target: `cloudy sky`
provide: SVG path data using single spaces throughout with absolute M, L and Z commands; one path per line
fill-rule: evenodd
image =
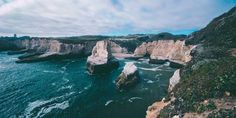
M 236 0 L 0 0 L 0 35 L 11 35 L 14 33 L 21 35 L 40 36 L 64 36 L 87 35 L 96 35 L 100 34 L 105 35 L 123 35 L 135 33 L 148 33 L 169 32 L 177 34 L 182 33 L 187 34 L 202 28 L 210 22 L 215 17 L 227 11 L 231 8 L 236 5 Z

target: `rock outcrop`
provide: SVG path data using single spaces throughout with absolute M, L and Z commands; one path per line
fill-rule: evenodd
M 171 103 L 169 102 L 171 101 L 167 102 L 164 102 L 164 100 L 161 101 L 153 103 L 151 106 L 149 106 L 146 112 L 146 118 L 158 118 L 158 114 L 159 115 L 161 110 L 166 106 Z
M 173 62 L 170 65 L 177 66 L 176 64 L 184 65 L 191 60 L 192 56 L 190 54 L 192 49 L 196 47 L 191 45 L 187 46 L 185 45 L 185 41 L 176 40 L 178 41 L 170 40 L 157 40 L 159 41 L 147 42 L 149 43 L 144 43 L 135 49 L 134 55 L 139 56 L 151 55 L 150 56 L 150 63 L 163 63 L 167 61 Z
M 116 84 L 117 88 L 122 89 L 127 88 L 132 86 L 138 82 L 140 78 L 139 74 L 138 69 L 133 62 L 127 62 L 122 72 L 119 76 L 116 81 Z
M 111 42 L 109 41 L 98 41 L 92 51 L 92 55 L 88 57 L 87 62 L 87 67 L 88 71 L 92 74 L 96 73 L 105 72 L 113 69 L 118 67 L 119 65 L 118 61 L 112 56 L 111 49 Z
M 152 42 L 146 42 L 148 43 L 145 42 L 140 45 L 140 46 L 135 49 L 134 54 L 136 56 L 148 56 L 149 54 L 149 57 L 152 53 L 153 49 L 157 46 L 158 42 L 159 41 L 154 41 Z
M 111 43 L 111 53 L 128 53 L 128 50 L 125 48 L 123 48 L 119 45 L 114 42 L 110 41 Z
M 175 85 L 179 83 L 180 79 L 180 69 L 179 69 L 175 71 L 173 75 L 170 79 L 169 84 L 168 92 L 171 92 L 175 86 Z

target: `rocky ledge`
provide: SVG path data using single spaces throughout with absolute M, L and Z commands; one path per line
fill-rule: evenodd
M 117 88 L 122 89 L 130 87 L 134 85 L 138 82 L 140 78 L 139 74 L 138 69 L 133 62 L 127 62 L 122 72 L 119 76 L 116 81 L 116 84 Z
M 150 63 L 155 63 L 159 64 L 164 63 L 167 61 L 168 61 L 172 62 L 170 64 L 171 67 L 175 67 L 177 68 L 181 67 L 191 60 L 192 56 L 190 54 L 192 49 L 193 49 L 197 46 L 191 45 L 185 45 L 185 41 L 177 40 L 178 41 L 170 40 L 160 40 L 156 41 L 144 43 L 138 47 L 136 49 L 134 53 L 135 56 L 150 56 Z
M 106 40 L 107 41 L 98 41 L 92 51 L 92 55 L 87 58 L 87 69 L 91 74 L 107 72 L 108 71 L 118 67 L 119 65 L 119 63 L 117 59 L 116 59 L 112 56 L 111 47 L 111 42 Z

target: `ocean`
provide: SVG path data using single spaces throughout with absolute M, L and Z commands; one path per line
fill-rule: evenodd
M 120 67 L 114 71 L 98 75 L 90 75 L 86 70 L 86 58 L 78 58 L 59 60 L 54 60 L 31 63 L 21 63 L 19 64 L 15 63 L 19 55 L 9 55 L 5 52 L 0 52 L 0 118 L 42 118 L 111 118 L 144 118 L 149 105 L 158 100 L 161 100 L 167 93 L 169 79 L 176 69 L 170 68 L 167 63 L 162 65 L 150 64 L 148 63 L 148 59 L 137 60 L 137 61 L 123 59 L 119 59 L 120 63 Z M 115 85 L 115 80 L 121 72 L 126 62 L 129 62 L 133 61 L 139 70 L 141 81 L 135 86 L 127 90 L 118 90 Z

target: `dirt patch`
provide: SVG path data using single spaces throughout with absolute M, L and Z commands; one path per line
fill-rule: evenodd
M 231 55 L 235 57 L 236 57 L 236 48 L 233 48 L 229 50 L 230 55 Z
M 150 106 L 149 106 L 147 111 L 146 112 L 146 118 L 157 118 L 158 114 L 159 116 L 160 110 L 161 110 L 171 102 L 158 101 L 160 102 L 156 102 Z
M 184 118 L 207 118 L 209 114 L 213 112 L 214 111 L 219 111 L 221 109 L 234 109 L 236 106 L 236 98 L 232 97 L 226 97 L 228 98 L 216 99 L 211 99 L 214 103 L 216 107 L 216 109 L 211 111 L 206 111 L 202 113 L 198 113 L 194 112 L 186 113 L 184 114 Z M 210 100 L 206 100 L 203 102 L 207 102 Z

